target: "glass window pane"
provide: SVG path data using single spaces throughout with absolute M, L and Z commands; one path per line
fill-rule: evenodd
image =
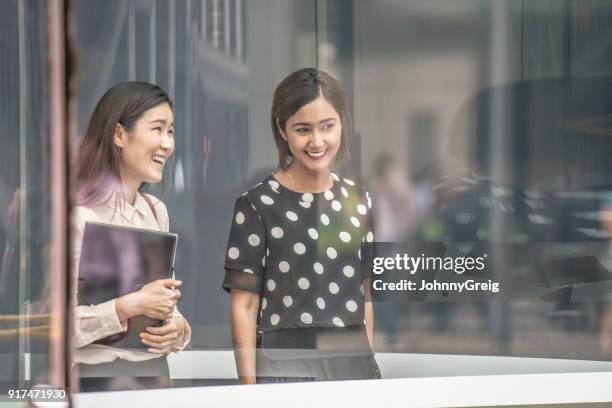
M 52 94 L 50 60 L 59 56 L 51 52 L 51 14 L 47 3 L 34 1 L 10 1 L 4 2 L 0 20 L 2 45 L 0 69 L 0 120 L 2 127 L 0 170 L 0 243 L 2 247 L 0 269 L 0 400 L 4 401 L 16 389 L 26 390 L 35 386 L 64 385 L 64 355 L 55 353 L 64 348 L 63 308 L 56 308 L 65 301 L 61 281 L 52 282 L 52 277 L 67 273 L 53 266 L 62 255 L 56 239 L 64 234 L 53 235 L 52 215 L 65 210 L 66 197 L 52 193 L 52 166 L 60 170 L 65 163 L 60 159 L 53 162 L 55 147 L 61 145 L 64 150 L 63 134 L 52 135 L 50 102 Z M 53 117 L 54 124 L 63 124 L 64 117 Z
M 348 2 L 329 0 L 318 3 L 318 61 L 351 89 L 355 131 L 352 152 L 359 164 L 355 170 L 373 191 L 380 210 L 377 221 L 378 241 L 442 242 L 459 249 L 497 251 L 495 259 L 490 258 L 492 275 L 482 277 L 505 281 L 506 300 L 461 302 L 460 297 L 437 298 L 432 294 L 418 301 L 375 302 L 378 352 L 429 353 L 607 360 L 609 356 L 610 292 L 608 212 L 611 183 L 608 153 L 610 146 L 608 119 L 612 107 L 608 90 L 612 73 L 607 32 L 612 9 L 606 3 L 594 1 L 424 1 Z M 563 271 L 547 254 L 564 253 Z M 575 274 L 575 280 L 557 281 L 549 277 Z

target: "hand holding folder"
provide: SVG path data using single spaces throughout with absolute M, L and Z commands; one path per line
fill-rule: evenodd
M 127 322 L 127 330 L 97 341 L 95 343 L 116 347 L 138 349 L 148 348 L 139 335 L 149 327 L 161 326 L 172 316 L 181 291 L 172 288 L 180 286 L 181 282 L 173 279 L 173 267 L 178 235 L 162 232 L 100 223 L 86 222 L 79 266 L 79 277 L 80 285 L 78 294 L 79 304 L 88 305 L 101 303 L 113 299 L 117 299 L 116 308 L 120 321 Z
M 121 297 L 117 302 L 117 310 L 119 318 L 122 322 L 134 316 L 141 315 L 154 319 L 165 321 L 171 318 L 181 293 L 176 287 L 180 286 L 182 282 L 171 278 L 156 280 L 145 285 L 138 291 Z

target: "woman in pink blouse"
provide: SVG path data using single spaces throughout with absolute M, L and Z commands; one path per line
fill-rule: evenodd
M 147 183 L 156 183 L 162 180 L 164 166 L 174 149 L 173 105 L 168 95 L 158 86 L 142 82 L 127 82 L 116 85 L 106 92 L 94 110 L 86 132 L 79 147 L 77 162 L 77 205 L 73 213 L 72 266 L 74 273 L 73 305 L 77 305 L 78 270 L 85 223 L 91 221 L 168 232 L 169 219 L 166 207 L 160 200 L 141 191 Z M 172 279 L 160 279 L 147 284 L 139 290 L 99 304 L 88 306 L 75 306 L 75 362 L 79 363 L 81 377 L 100 378 L 120 377 L 155 378 L 169 378 L 166 353 L 183 349 L 190 340 L 191 330 L 187 321 L 175 308 L 181 293 L 176 287 L 181 285 L 180 281 Z M 141 350 L 130 350 L 94 343 L 109 336 L 126 331 L 128 319 L 140 315 L 167 321 L 162 327 L 148 327 L 140 339 L 146 347 Z M 105 388 L 109 382 L 95 381 L 90 389 Z M 82 388 L 87 388 L 88 383 L 81 379 Z

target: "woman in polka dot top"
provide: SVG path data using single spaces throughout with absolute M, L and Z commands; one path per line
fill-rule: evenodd
M 339 83 L 325 72 L 311 68 L 296 71 L 284 79 L 276 88 L 271 113 L 271 124 L 279 154 L 279 171 L 267 177 L 236 200 L 225 265 L 224 289 L 232 292 L 232 324 L 237 370 L 242 383 L 380 378 L 372 352 L 373 312 L 367 294 L 369 277 L 361 268 L 361 244 L 374 241 L 370 196 L 364 189 L 330 171 L 334 159 L 346 160 L 348 156 L 347 141 L 350 125 L 345 94 Z

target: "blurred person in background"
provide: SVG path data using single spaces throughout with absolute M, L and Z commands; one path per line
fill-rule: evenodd
M 412 184 L 402 163 L 389 152 L 382 152 L 374 161 L 375 179 L 372 184 L 371 190 L 376 204 L 375 223 L 377 230 L 377 241 L 382 242 L 403 242 L 409 238 L 416 226 L 416 214 Z M 385 334 L 385 341 L 388 347 L 394 347 L 398 341 L 398 321 L 403 315 L 405 311 L 404 304 L 380 301 L 376 303 L 377 320 Z

